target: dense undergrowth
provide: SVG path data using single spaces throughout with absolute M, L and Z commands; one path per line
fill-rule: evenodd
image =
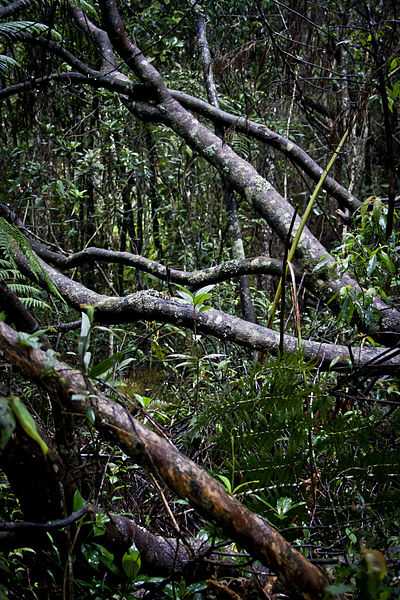
M 91 327 L 90 349 L 92 353 L 87 373 L 147 423 L 156 423 L 167 431 L 179 448 L 209 470 L 234 495 L 274 525 L 308 557 L 337 575 L 329 597 L 345 592 L 374 600 L 398 597 L 397 575 L 399 560 L 399 509 L 398 437 L 400 428 L 399 383 L 395 376 L 370 377 L 368 371 L 350 372 L 321 371 L 318 364 L 304 361 L 301 350 L 292 355 L 248 357 L 243 350 L 230 344 L 221 345 L 212 339 L 168 325 L 147 324 L 135 333 L 128 327 Z M 74 584 L 84 598 L 133 598 L 136 589 L 143 585 L 150 597 L 203 598 L 207 583 L 171 582 L 169 578 L 145 578 L 138 563 L 123 585 L 116 581 L 123 571 L 120 561 L 97 541 L 109 511 L 138 517 L 145 526 L 173 535 L 174 524 L 163 511 L 163 500 L 156 485 L 144 479 L 143 470 L 129 463 L 124 455 L 95 438 L 88 422 L 81 432 L 82 457 L 91 482 L 81 492 L 85 499 L 102 508 L 86 546 L 80 550 L 87 567 L 78 566 Z M 37 557 L 34 549 L 24 548 L 3 556 L 0 567 L 5 578 L 4 597 L 17 598 L 22 585 L 28 587 L 30 597 L 42 598 L 44 591 L 29 579 Z M 378 246 L 373 238 L 370 248 L 365 240 L 358 240 L 365 254 L 354 252 L 354 238 L 347 238 L 339 250 L 343 262 L 352 261 L 363 278 L 363 269 L 369 270 L 367 277 L 372 277 L 371 260 L 375 256 L 376 286 L 381 285 L 385 294 L 396 294 L 397 282 L 378 276 L 392 252 L 389 244 Z M 219 545 L 224 538 L 221 532 L 194 515 L 185 501 L 167 495 L 174 517 L 184 533 Z M 302 326 L 307 335 L 318 330 L 321 341 L 330 338 L 336 324 L 327 313 L 317 313 L 313 303 L 303 314 Z M 49 433 L 53 429 L 45 410 L 45 399 L 38 400 L 36 390 L 21 380 L 16 389 L 31 410 L 35 410 Z M 23 516 L 4 476 L 1 483 L 1 519 L 15 520 Z M 73 332 L 63 335 L 58 349 L 78 366 L 82 360 L 82 338 Z M 350 297 L 356 306 L 342 304 L 341 318 L 348 331 L 340 336 L 349 343 L 358 338 L 357 326 L 350 323 L 361 299 Z M 230 304 L 229 287 L 206 292 L 200 309 L 216 304 Z M 57 563 L 57 550 L 54 546 L 46 568 L 50 579 L 58 580 L 62 565 Z M 195 301 L 188 290 L 181 293 L 184 302 Z M 13 276 L 9 268 L 3 270 L 4 279 Z M 375 219 L 376 206 L 368 218 Z M 49 308 L 39 306 L 45 316 Z M 208 597 L 219 597 L 209 590 Z M 102 360 L 105 353 L 111 358 Z
M 19 338 L 24 347 L 52 347 L 61 359 L 82 370 L 90 385 L 97 386 L 148 426 L 171 439 L 178 448 L 218 479 L 226 490 L 273 525 L 309 559 L 327 570 L 332 582 L 325 599 L 386 600 L 400 598 L 400 376 L 357 368 L 339 369 L 303 359 L 302 339 L 349 346 L 380 348 L 380 316 L 373 301 L 377 297 L 398 309 L 400 300 L 400 235 L 397 227 L 388 235 L 389 166 L 383 102 L 386 93 L 395 149 L 398 143 L 399 55 L 396 21 L 385 2 L 364 4 L 347 2 L 293 3 L 220 0 L 201 3 L 208 11 L 210 41 L 221 108 L 268 126 L 297 143 L 324 167 L 348 126 L 351 134 L 331 174 L 361 199 L 361 207 L 350 216 L 329 193 L 320 192 L 307 225 L 334 256 L 338 275 L 351 274 L 363 290 L 347 285 L 328 300 L 307 285 L 307 266 L 296 260 L 284 287 L 285 312 L 276 311 L 271 326 L 298 339 L 297 353 L 272 355 L 251 350 L 173 325 L 141 320 L 127 325 L 96 325 L 86 304 L 80 313 L 68 307 L 45 276 L 24 235 L 0 220 L 0 279 L 38 319 L 40 332 Z M 231 259 L 234 243 L 225 203 L 225 178 L 169 128 L 136 119 L 113 91 L 50 83 L 44 90 L 40 87 L 6 99 L 0 132 L 0 201 L 13 207 L 35 238 L 66 255 L 92 246 L 136 254 L 182 270 L 203 269 Z M 66 551 L 55 534 L 48 532 L 43 546 L 3 547 L 0 527 L 0 600 L 66 598 L 131 600 L 135 598 L 189 600 L 228 598 L 289 598 L 289 592 L 266 571 L 226 535 L 95 431 L 91 410 L 78 422 L 77 445 L 82 463 L 73 475 L 79 483 L 72 509 L 79 509 L 86 501 L 97 508 L 94 521 L 84 517 L 72 528 Z M 129 26 L 171 87 L 205 98 L 201 64 L 194 37 L 195 18 L 179 0 L 136 2 L 139 20 L 129 2 L 123 7 Z M 161 575 L 145 572 L 138 550 L 133 546 L 121 556 L 106 546 L 103 537 L 111 513 L 127 516 L 159 535 L 199 541 L 215 549 L 218 564 L 231 560 L 237 568 L 228 576 Z M 116 296 L 153 288 L 202 312 L 212 307 L 239 316 L 242 308 L 238 280 L 194 291 L 122 265 L 98 263 L 72 268 L 67 274 L 100 293 Z M 231 128 L 224 130 L 224 142 L 270 180 L 301 216 L 316 183 L 276 149 Z M 25 379 L 0 355 L 0 447 L 7 442 L 9 398 L 20 397 L 46 439 L 53 440 L 57 429 L 50 396 Z M 55 57 L 19 43 L 22 25 L 6 37 L 0 22 L 2 90 L 16 75 L 30 79 L 48 72 Z M 245 256 L 285 257 L 287 246 L 240 194 L 234 195 Z M 277 277 L 264 274 L 249 277 L 250 292 L 258 324 L 268 326 L 277 285 Z M 11 479 L 0 470 L 0 522 L 18 522 L 25 518 Z M 69 49 L 96 63 L 95 47 L 60 15 Z M 51 21 L 63 3 L 31 7 L 33 19 Z M 23 253 L 32 271 L 30 278 L 15 262 L 15 253 Z M 96 21 L 97 2 L 76 2 Z M 325 260 L 311 269 L 314 276 L 330 276 Z M 379 4 L 372 32 L 366 15 Z M 377 78 L 381 72 L 387 77 L 382 98 Z M 380 23 L 380 12 L 386 4 L 386 18 Z

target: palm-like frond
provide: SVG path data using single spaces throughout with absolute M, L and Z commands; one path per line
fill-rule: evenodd
M 17 40 L 22 38 L 24 34 L 38 35 L 49 34 L 52 38 L 60 40 L 61 36 L 53 29 L 51 29 L 46 25 L 38 22 L 21 20 L 20 21 L 0 22 L 0 38 L 4 38 L 8 40 Z
M 0 73 L 3 73 L 13 68 L 18 66 L 18 64 L 16 60 L 11 57 L 1 54 L 0 55 Z
M 50 306 L 41 298 L 43 291 L 27 283 L 13 283 L 7 282 L 8 288 L 15 294 L 16 294 L 21 301 L 27 308 L 32 309 L 46 309 L 50 310 Z
M 45 309 L 50 310 L 50 306 L 42 299 L 43 291 L 30 283 L 27 280 L 22 273 L 13 267 L 13 265 L 8 261 L 4 259 L 0 259 L 0 281 L 4 282 L 11 291 L 16 294 L 21 301 L 28 309 L 41 310 Z
M 2 260 L 8 262 L 8 266 L 6 270 L 18 270 L 15 258 L 18 254 L 23 256 L 32 274 L 37 281 L 42 280 L 51 293 L 61 298 L 58 290 L 42 267 L 38 258 L 31 246 L 28 240 L 21 232 L 21 231 L 2 217 L 0 219 L 0 252 L 2 256 Z

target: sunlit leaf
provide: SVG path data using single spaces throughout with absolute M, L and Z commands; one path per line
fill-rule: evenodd
M 135 544 L 132 544 L 128 551 L 124 553 L 122 560 L 122 567 L 125 574 L 129 579 L 134 579 L 140 571 L 141 566 L 141 562 L 140 553 Z

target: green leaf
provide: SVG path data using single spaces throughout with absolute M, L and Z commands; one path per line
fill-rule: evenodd
M 134 393 L 134 396 L 138 403 L 145 409 L 149 406 L 152 401 L 152 399 L 153 398 Z
M 19 65 L 15 59 L 6 55 L 1 54 L 0 57 L 0 72 L 2 73 L 6 72 L 6 71 L 19 66 Z
M 335 358 L 334 357 L 330 363 L 329 368 L 329 369 L 333 369 L 334 366 L 340 362 L 342 362 L 344 359 L 351 367 L 351 359 L 347 356 L 338 354 Z
M 226 476 L 219 474 L 217 474 L 216 477 L 217 478 L 222 482 L 227 492 L 230 494 L 232 493 L 232 486 L 230 481 Z
M 330 257 L 326 258 L 322 258 L 318 263 L 312 270 L 313 273 L 315 273 L 323 270 L 328 268 L 332 262 Z
M 93 569 L 97 570 L 101 564 L 100 555 L 98 549 L 92 544 L 83 544 L 81 548 L 83 554 L 88 563 Z
M 212 308 L 209 306 L 203 305 L 197 308 L 199 309 L 196 309 L 200 312 L 206 312 L 210 310 Z
M 194 295 L 195 298 L 203 294 L 208 294 L 215 288 L 215 284 L 211 284 L 198 289 Z
M 348 538 L 352 544 L 355 544 L 357 542 L 357 538 L 354 532 L 349 528 L 345 528 L 345 532 Z
M 90 335 L 92 323 L 90 318 L 86 312 L 81 312 L 81 328 L 79 341 L 78 346 L 78 352 L 82 363 L 86 371 L 87 371 L 90 361 L 91 355 L 88 351 L 90 340 Z
M 9 403 L 6 398 L 0 398 L 0 451 L 2 451 L 6 446 L 16 427 L 16 423 L 15 418 Z
M 89 336 L 91 327 L 91 322 L 88 315 L 84 312 L 82 312 L 81 315 L 81 328 L 80 337 L 82 338 L 86 338 Z
M 250 481 L 244 482 L 235 487 L 232 492 L 234 494 L 232 495 L 236 495 L 240 492 L 239 491 L 244 489 L 254 484 L 259 484 L 259 480 L 254 480 Z
M 280 497 L 276 503 L 276 510 L 278 518 L 283 518 L 291 511 L 301 506 L 305 505 L 305 502 L 294 502 L 291 498 L 287 497 Z
M 86 410 L 86 416 L 91 425 L 94 425 L 96 420 L 96 415 L 94 410 L 92 407 L 88 407 Z
M 39 259 L 33 250 L 29 241 L 18 228 L 8 222 L 4 217 L 0 217 L 0 249 L 4 255 L 5 259 L 10 263 L 11 267 L 17 269 L 15 261 L 15 256 L 19 253 L 23 255 L 34 278 L 38 281 L 42 279 L 51 293 L 55 295 L 65 303 L 56 286 L 43 268 Z M 5 25 L 10 25 L 10 23 L 0 24 L 0 30 Z
M 61 36 L 54 29 L 50 29 L 47 25 L 33 21 L 11 21 L 0 24 L 0 36 L 11 40 L 16 39 L 20 39 L 24 34 L 28 33 L 33 35 L 50 34 L 50 37 L 58 41 L 61 41 Z
M 117 367 L 118 372 L 121 372 L 133 362 L 136 360 L 132 357 L 130 357 L 120 362 Z M 152 347 L 153 349 L 153 346 Z
M 195 594 L 206 590 L 208 586 L 206 582 L 197 582 L 187 586 L 186 590 L 186 594 Z
M 106 531 L 106 525 L 110 522 L 110 518 L 107 514 L 101 513 L 97 513 L 95 518 L 95 522 L 93 525 L 93 535 L 96 537 L 104 535 Z
M 26 348 L 38 349 L 42 346 L 38 336 L 36 332 L 32 334 L 28 334 L 24 332 L 18 332 L 17 337 L 17 341 L 19 346 Z
M 189 293 L 185 292 L 181 290 L 177 290 L 177 294 L 180 298 L 180 299 L 185 301 L 185 303 L 193 304 L 193 296 Z
M 103 546 L 99 544 L 93 544 L 93 551 L 95 554 L 97 553 L 98 564 L 102 563 L 109 571 L 118 576 L 120 572 L 114 561 L 114 554 L 109 551 Z
M 253 496 L 268 508 L 268 509 L 273 511 L 274 512 L 276 511 L 275 507 L 268 502 L 267 500 L 260 496 L 256 494 L 253 494 Z
M 85 506 L 86 503 L 79 490 L 80 489 L 76 489 L 74 493 L 73 500 L 73 512 L 77 512 L 78 511 Z
M 396 271 L 396 267 L 391 259 L 387 253 L 381 250 L 380 257 L 385 267 L 390 273 L 394 274 Z
M 135 544 L 132 544 L 128 551 L 124 553 L 122 560 L 122 567 L 125 574 L 129 579 L 134 579 L 140 571 L 141 566 L 141 562 L 140 553 Z
M 48 452 L 48 446 L 42 438 L 39 433 L 35 422 L 30 413 L 21 400 L 17 396 L 12 396 L 10 399 L 12 409 L 17 420 L 20 425 L 28 436 L 32 439 L 37 442 L 45 456 Z
M 193 302 L 194 305 L 197 306 L 203 304 L 205 301 L 210 299 L 211 297 L 211 295 L 210 294 L 205 292 L 205 293 L 200 294 L 195 296 Z
M 377 257 L 376 252 L 370 259 L 368 263 L 367 270 L 367 275 L 370 276 L 373 274 L 376 268 L 377 262 Z
M 86 373 L 88 372 L 89 367 L 92 355 L 92 353 L 88 351 L 87 353 L 86 351 L 83 357 L 83 366 Z
M 291 498 L 287 497 L 279 497 L 276 503 L 276 510 L 279 516 L 280 515 L 285 515 L 291 509 L 293 502 Z

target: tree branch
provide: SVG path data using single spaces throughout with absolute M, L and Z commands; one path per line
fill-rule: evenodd
M 247 199 L 258 213 L 263 216 L 271 227 L 283 240 L 287 238 L 294 213 L 294 209 L 287 200 L 282 197 L 269 181 L 260 176 L 251 164 L 237 155 L 231 148 L 197 120 L 178 102 L 173 98 L 155 67 L 146 59 L 140 49 L 128 37 L 114 0 L 100 0 L 105 25 L 115 49 L 140 78 L 153 89 L 159 103 L 159 109 L 165 113 L 165 122 L 195 150 L 222 173 L 229 183 Z M 336 268 L 335 260 L 306 226 L 297 245 L 297 255 L 312 268 L 323 262 L 335 272 Z M 361 293 L 361 290 L 356 281 L 347 275 L 341 276 L 337 272 L 325 282 L 314 276 L 315 285 L 320 288 L 320 292 L 327 301 L 342 288 L 349 285 Z M 381 324 L 383 329 L 388 329 L 391 333 L 389 338 L 397 340 L 400 330 L 400 312 L 385 305 L 379 298 L 374 298 L 374 305 L 381 315 Z M 376 326 L 364 324 L 372 335 L 379 333 Z M 296 217 L 293 232 L 294 236 L 300 224 L 300 218 Z
M 171 94 L 186 108 L 225 127 L 260 141 L 280 151 L 305 172 L 313 181 L 318 182 L 323 172 L 323 168 L 306 152 L 292 140 L 272 130 L 265 125 L 257 123 L 245 117 L 235 115 L 219 108 L 214 107 L 205 101 L 180 91 L 171 90 Z M 362 203 L 343 186 L 329 175 L 324 183 L 323 188 L 336 199 L 341 202 L 352 211 L 357 210 Z
M 110 75 L 122 77 L 128 80 L 128 78 L 120 73 L 118 64 L 117 63 L 110 40 L 106 32 L 94 24 L 80 8 L 71 6 L 70 11 L 75 21 L 80 29 L 87 34 L 89 38 L 93 38 L 99 50 L 101 57 L 101 72 L 105 75 Z
M 254 350 L 276 354 L 279 350 L 279 334 L 269 328 L 254 324 L 213 309 L 206 312 L 200 312 L 191 305 L 182 303 L 153 290 L 139 292 L 123 297 L 112 297 L 98 293 L 67 277 L 41 259 L 42 268 L 69 304 L 80 312 L 82 305 L 92 305 L 95 309 L 95 317 L 98 322 L 119 323 L 134 322 L 140 320 L 156 320 L 178 325 L 225 340 L 231 341 Z M 307 360 L 315 360 L 323 369 L 330 369 L 333 360 L 335 369 L 366 368 L 384 372 L 398 372 L 400 364 L 399 349 L 354 347 L 304 340 L 301 348 Z M 297 339 L 285 334 L 283 341 L 283 351 L 292 353 L 299 349 Z M 0 204 L 0 214 L 19 225 L 20 221 L 8 206 Z M 23 256 L 17 253 L 15 260 L 22 271 L 31 276 L 29 266 Z M 44 245 L 34 241 L 33 245 L 39 252 Z M 43 286 L 48 286 L 46 281 L 43 277 L 41 282 Z M 46 250 L 58 259 L 59 254 Z
M 203 70 L 203 77 L 208 99 L 211 105 L 219 109 L 219 103 L 217 91 L 214 78 L 212 60 L 206 33 L 206 19 L 204 15 L 197 5 L 196 0 L 192 0 L 192 4 L 194 11 L 197 16 L 196 23 L 197 42 L 200 52 Z M 231 250 L 233 259 L 242 261 L 246 259 L 236 200 L 234 192 L 228 180 L 221 174 L 224 201 L 228 219 L 228 230 L 231 241 Z M 242 275 L 239 282 L 240 296 L 243 317 L 247 320 L 254 323 L 256 322 L 256 315 L 252 299 L 247 275 Z M 225 140 L 225 128 L 218 124 L 215 127 L 215 133 L 221 140 Z
M 170 298 L 155 290 L 141 291 L 122 297 L 113 297 L 100 294 L 65 276 L 42 260 L 41 261 L 43 270 L 69 304 L 80 311 L 83 305 L 91 305 L 95 308 L 94 318 L 99 323 L 126 323 L 141 320 L 155 320 L 180 326 L 227 341 L 231 341 L 253 350 L 277 354 L 279 350 L 280 334 L 268 328 L 257 325 L 214 309 L 203 312 L 197 311 L 193 305 L 181 303 L 178 299 Z M 316 361 L 322 369 L 330 369 L 333 361 L 333 369 L 364 368 L 390 373 L 399 371 L 400 359 L 397 349 L 354 347 L 350 349 L 347 346 L 304 340 L 301 347 L 306 359 Z M 283 341 L 283 351 L 291 353 L 299 350 L 297 338 L 285 334 Z M 17 255 L 16 262 L 26 274 L 30 275 L 29 266 L 23 258 Z M 42 285 L 47 286 L 46 280 L 42 277 Z
M 159 105 L 154 112 L 161 113 L 164 122 L 221 172 L 233 187 L 241 193 L 266 220 L 272 228 L 282 239 L 286 240 L 294 212 L 293 208 L 274 188 L 268 181 L 261 177 L 249 163 L 240 157 L 226 144 L 191 115 L 170 93 L 157 70 L 144 56 L 135 43 L 129 40 L 116 6 L 114 0 L 102 0 L 101 4 L 104 18 L 113 45 L 125 61 L 147 85 L 151 89 Z M 334 269 L 336 261 L 307 227 L 303 231 L 298 247 L 298 255 L 311 268 L 323 261 Z M 379 335 L 390 343 L 398 339 L 400 331 L 400 312 L 388 306 L 378 298 L 374 298 L 374 305 L 381 315 L 380 328 L 391 333 L 384 336 L 376 324 L 364 324 L 365 329 L 372 335 Z M 317 277 L 313 277 L 315 285 L 324 298 L 329 300 L 345 286 L 351 286 L 360 293 L 362 292 L 356 281 L 347 275 L 340 276 L 337 272 L 327 282 Z M 44 40 L 45 44 L 71 61 L 79 68 L 88 69 L 87 65 L 82 64 L 52 41 Z M 131 109 L 140 115 L 141 109 L 143 118 L 151 118 L 147 108 L 133 102 Z M 116 84 L 125 86 L 123 94 L 125 97 L 131 90 L 130 82 L 115 80 Z M 293 234 L 295 234 L 300 222 L 299 218 L 296 218 Z M 96 71 L 95 79 L 103 76 Z M 33 38 L 33 42 L 37 42 L 40 38 Z
M 69 526 L 87 514 L 87 524 L 95 520 L 97 509 L 89 504 L 67 516 L 59 517 L 53 513 L 64 512 L 64 486 L 69 469 L 63 462 L 52 444 L 50 452 L 44 457 L 36 443 L 19 429 L 18 434 L 8 441 L 6 451 L 0 454 L 0 465 L 4 469 L 14 493 L 17 497 L 23 512 L 27 511 L 31 521 L 9 522 L 0 521 L 0 549 L 4 550 L 26 546 L 42 549 L 48 542 L 48 538 L 43 534 L 48 531 L 57 531 L 57 543 L 64 547 L 66 540 L 59 530 Z M 100 541 L 118 556 L 122 556 L 134 542 L 140 552 L 143 571 L 151 574 L 166 575 L 183 574 L 191 580 L 199 580 L 215 574 L 233 576 L 238 574 L 238 565 L 233 561 L 226 560 L 221 564 L 217 564 L 219 557 L 213 546 L 200 540 L 191 538 L 178 539 L 156 535 L 138 524 L 131 518 L 110 513 L 105 532 Z M 84 541 L 91 528 L 86 528 L 85 532 L 79 541 Z
M 8 522 L 0 521 L 0 531 L 5 532 L 35 531 L 54 531 L 71 525 L 90 511 L 89 506 L 84 506 L 79 510 L 72 513 L 69 516 L 44 523 L 23 521 L 19 522 Z
M 317 183 L 324 169 L 306 152 L 292 140 L 286 138 L 262 124 L 257 123 L 245 117 L 233 114 L 213 106 L 207 102 L 184 92 L 170 89 L 170 94 L 187 109 L 195 113 L 211 120 L 216 124 L 258 140 L 280 151 L 305 172 L 313 181 Z M 73 83 L 81 85 L 89 85 L 95 88 L 104 88 L 128 96 L 133 104 L 127 107 L 135 111 L 139 108 L 148 120 L 153 122 L 166 123 L 166 117 L 160 109 L 148 102 L 152 100 L 152 93 L 147 86 L 130 83 L 129 87 L 119 78 L 114 78 L 99 71 L 89 70 L 83 68 L 84 63 L 70 62 L 66 53 L 62 55 L 60 50 L 60 55 L 74 68 L 82 66 L 82 73 L 87 73 L 90 77 L 84 77 L 78 73 L 69 72 L 41 78 L 31 79 L 6 87 L 0 91 L 0 99 L 4 99 L 30 89 L 38 87 L 51 80 L 58 81 L 69 80 Z M 361 202 L 333 178 L 328 175 L 322 188 L 352 211 L 356 210 L 361 206 Z
M 127 455 L 159 475 L 178 496 L 186 498 L 207 517 L 214 521 L 254 556 L 280 574 L 290 588 L 300 591 L 311 598 L 320 598 L 327 583 L 325 575 L 316 567 L 310 563 L 283 538 L 277 531 L 261 518 L 247 509 L 236 499 L 225 492 L 224 488 L 202 469 L 179 452 L 170 442 L 147 429 L 124 408 L 88 386 L 82 374 L 64 363 L 53 359 L 49 369 L 49 356 L 41 350 L 23 347 L 19 344 L 17 333 L 4 323 L 0 323 L 0 347 L 7 360 L 11 362 L 27 376 L 35 380 L 52 394 L 56 394 L 67 409 L 84 416 L 89 406 L 96 414 L 95 427 L 119 445 Z
M 237 278 L 246 275 L 262 274 L 280 276 L 283 268 L 280 260 L 262 256 L 238 260 L 231 260 L 215 266 L 200 270 L 192 271 L 185 271 L 172 268 L 142 256 L 130 253 L 110 250 L 99 248 L 89 247 L 82 251 L 66 256 L 46 249 L 32 241 L 32 246 L 39 256 L 54 265 L 63 270 L 89 263 L 101 262 L 128 266 L 150 274 L 161 280 L 183 285 L 192 289 L 196 289 L 206 285 L 219 283 Z

